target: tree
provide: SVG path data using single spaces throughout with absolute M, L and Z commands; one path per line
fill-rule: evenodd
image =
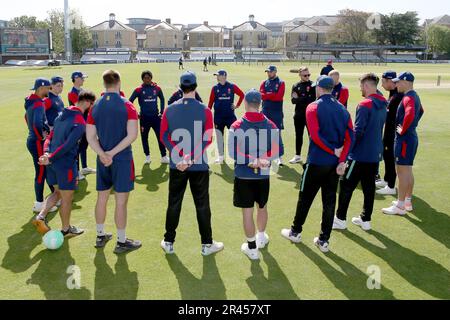
M 27 16 L 23 15 L 25 16 L 16 17 L 9 21 L 8 26 L 12 28 L 29 29 L 48 29 L 48 25 L 45 21 L 41 21 L 39 20 L 34 16 Z
M 445 53 L 450 55 L 450 28 L 443 26 L 433 25 L 426 29 L 427 34 L 428 44 L 432 52 L 437 53 Z
M 46 21 L 52 34 L 52 39 L 54 52 L 60 54 L 65 51 L 64 34 L 64 15 L 63 11 L 56 9 L 52 9 L 54 10 L 49 11 Z
M 81 54 L 83 53 L 85 49 L 93 47 L 93 43 L 91 34 L 90 33 L 88 28 L 84 25 L 77 28 L 71 30 L 72 43 L 72 47 L 73 53 L 77 54 Z
M 369 34 L 369 30 L 367 26 L 367 22 L 371 14 L 366 12 L 353 10 L 350 9 L 340 10 L 338 16 L 338 22 L 334 26 L 332 31 L 330 37 L 331 42 L 335 43 L 346 44 L 366 44 L 370 41 Z
M 389 15 L 381 15 L 381 24 L 380 28 L 373 31 L 375 37 L 378 43 L 384 45 L 412 45 L 417 43 L 420 37 L 420 33 L 419 20 L 417 12 L 407 12 L 403 14 L 392 13 Z

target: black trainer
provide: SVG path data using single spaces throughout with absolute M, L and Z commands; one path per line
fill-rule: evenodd
M 109 241 L 112 240 L 112 234 L 106 233 L 102 236 L 97 236 L 96 241 L 95 249 L 96 248 L 104 248 Z
M 68 230 L 66 231 L 61 230 L 62 233 L 65 238 L 71 238 L 82 235 L 84 232 L 84 230 L 82 229 L 80 229 L 74 226 L 70 226 Z
M 130 240 L 132 239 L 127 239 L 125 243 L 122 243 L 118 242 L 114 251 L 115 254 L 119 254 L 126 253 L 137 250 L 142 247 L 142 243 L 140 241 Z

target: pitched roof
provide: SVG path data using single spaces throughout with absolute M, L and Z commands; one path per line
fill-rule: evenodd
M 306 25 L 303 25 L 296 27 L 287 32 L 289 33 L 319 33 L 319 31 L 312 27 Z
M 201 25 L 189 31 L 189 33 L 214 33 L 217 32 L 210 27 L 205 25 Z
M 255 21 L 249 21 L 242 23 L 243 24 L 237 26 L 232 29 L 233 32 L 251 31 L 264 32 L 270 32 L 270 29 L 269 29 L 263 25 Z
M 179 30 L 179 29 L 168 23 L 164 21 L 161 22 L 155 25 L 151 26 L 147 26 L 145 29 L 146 31 L 153 30 L 160 30 L 175 31 Z
M 122 30 L 131 31 L 135 31 L 136 33 L 136 30 L 116 20 L 112 21 L 108 20 L 90 28 L 91 31 L 105 31 L 109 30 L 114 31 L 124 31 Z
M 429 23 L 430 24 L 446 25 L 450 25 L 450 16 L 445 14 L 446 15 L 442 15 L 429 20 L 428 19 Z

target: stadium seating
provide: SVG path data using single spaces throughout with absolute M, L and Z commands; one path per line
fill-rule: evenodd
M 123 63 L 130 62 L 131 60 L 131 53 L 124 53 L 116 54 L 106 53 L 102 54 L 96 53 L 88 53 L 84 54 L 80 60 L 80 63 L 84 64 L 109 63 Z
M 421 61 L 415 56 L 417 55 L 409 54 L 387 54 L 382 57 L 382 60 L 386 62 L 393 63 L 418 63 Z
M 139 52 L 136 57 L 137 62 L 174 62 L 179 61 L 180 57 L 182 56 L 182 52 Z

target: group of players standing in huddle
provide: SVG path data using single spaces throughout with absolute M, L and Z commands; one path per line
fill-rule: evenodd
M 153 80 L 152 71 L 141 72 L 142 83 L 127 100 L 121 89 L 121 77 L 117 71 L 109 70 L 103 74 L 104 91 L 99 98 L 91 91 L 82 89 L 86 74 L 77 71 L 72 74 L 73 87 L 68 95 L 69 106 L 65 109 L 61 94 L 65 85 L 62 77 L 36 79 L 32 95 L 25 100 L 26 120 L 29 131 L 27 144 L 35 169 L 35 187 L 36 201 L 32 211 L 37 213 L 33 223 L 41 234 L 48 232 L 47 214 L 59 210 L 62 224 L 61 233 L 68 238 L 80 235 L 85 231 L 70 224 L 72 200 L 79 181 L 89 174 L 96 174 L 98 196 L 95 211 L 97 237 L 95 247 L 102 248 L 114 237 L 105 231 L 107 204 L 112 190 L 116 201 L 115 218 L 117 233 L 116 254 L 138 250 L 143 244 L 126 236 L 128 198 L 134 188 L 135 172 L 131 145 L 136 141 L 140 131 L 146 165 L 152 162 L 148 140 L 151 129 L 156 135 L 162 162 L 170 167 L 168 204 L 164 237 L 160 247 L 168 254 L 174 254 L 174 246 L 184 195 L 189 182 L 196 209 L 203 255 L 211 255 L 224 249 L 224 243 L 214 241 L 212 234 L 207 149 L 212 143 L 215 131 L 218 150 L 217 165 L 225 162 L 224 133 L 228 127 L 228 155 L 234 162 L 234 206 L 242 209 L 246 240 L 241 249 L 251 260 L 259 260 L 259 250 L 267 246 L 270 238 L 266 232 L 271 170 L 283 165 L 284 146 L 283 142 L 285 82 L 279 78 L 277 67 L 272 65 L 265 70 L 268 77 L 259 88 L 243 92 L 236 84 L 230 83 L 225 69 L 215 73 L 217 84 L 212 88 L 208 105 L 204 105 L 197 91 L 198 84 L 196 74 L 188 71 L 181 75 L 179 89 L 170 98 L 166 107 L 163 91 Z M 382 211 L 389 215 L 403 215 L 412 210 L 414 179 L 412 169 L 418 146 L 417 126 L 423 114 L 420 98 L 414 90 L 414 76 L 409 72 L 386 71 L 381 78 L 381 85 L 390 95 L 386 100 L 378 88 L 380 77 L 370 72 L 359 78 L 363 100 L 357 105 L 355 122 L 347 110 L 349 91 L 340 81 L 340 72 L 334 69 L 330 60 L 315 83 L 310 80 L 311 75 L 307 66 L 299 69 L 300 81 L 292 86 L 291 100 L 295 107 L 295 156 L 288 162 L 293 165 L 305 163 L 293 226 L 280 232 L 283 237 L 294 243 L 302 242 L 301 235 L 308 213 L 316 195 L 321 189 L 323 206 L 321 230 L 314 242 L 322 252 L 328 252 L 331 231 L 347 229 L 347 213 L 352 196 L 360 182 L 365 201 L 360 216 L 353 218 L 351 223 L 370 231 L 375 195 L 397 195 L 396 180 L 398 175 L 398 199 Z M 301 156 L 305 126 L 310 139 L 308 155 L 303 163 Z M 97 155 L 96 170 L 88 167 L 87 150 L 89 146 Z M 385 179 L 379 178 L 379 164 L 385 159 Z M 246 110 L 239 120 L 234 111 L 243 104 Z M 53 192 L 44 200 L 45 180 Z M 140 107 L 139 114 L 133 104 L 137 99 Z M 253 216 L 256 207 L 256 224 Z

